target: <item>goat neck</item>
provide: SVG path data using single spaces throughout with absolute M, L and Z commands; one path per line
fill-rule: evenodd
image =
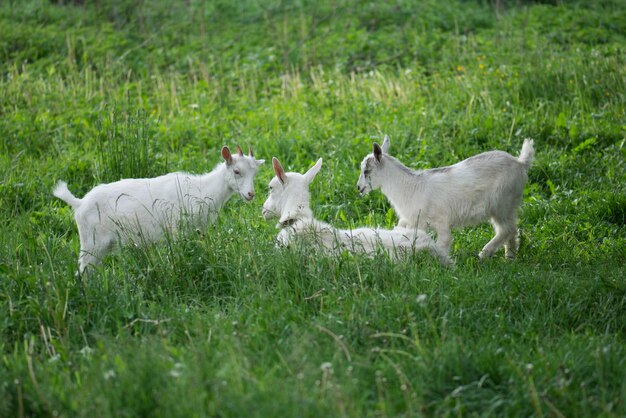
M 420 189 L 422 185 L 422 177 L 421 172 L 412 170 L 404 165 L 394 157 L 385 154 L 383 160 L 385 176 L 383 181 L 381 181 L 380 186 L 381 191 L 386 195 L 391 202 L 402 201 L 414 191 Z
M 219 204 L 220 205 L 214 209 L 219 210 L 225 204 L 236 191 L 229 186 L 225 180 L 225 176 L 227 175 L 227 168 L 225 163 L 220 163 L 215 169 L 210 172 L 200 176 L 200 187 L 206 197 Z

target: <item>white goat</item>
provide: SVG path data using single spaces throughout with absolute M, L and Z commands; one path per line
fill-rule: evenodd
M 275 217 L 279 217 L 278 226 L 281 230 L 277 239 L 280 245 L 287 246 L 297 238 L 307 238 L 320 245 L 322 249 L 334 251 L 345 249 L 351 252 L 372 255 L 381 247 L 393 257 L 398 258 L 423 249 L 429 250 L 443 265 L 450 265 L 451 261 L 444 252 L 439 249 L 433 239 L 423 231 L 419 230 L 399 227 L 393 230 L 363 228 L 343 230 L 334 228 L 330 225 L 315 219 L 310 208 L 310 200 L 309 185 L 322 167 L 322 158 L 304 174 L 291 172 L 285 173 L 278 159 L 273 157 L 273 166 L 276 176 L 269 183 L 270 193 L 263 207 L 263 215 L 266 220 Z
M 533 140 L 525 139 L 518 159 L 503 151 L 484 152 L 448 167 L 414 171 L 405 166 L 395 158 L 387 154 L 390 140 L 386 135 L 382 147 L 374 143 L 373 152 L 363 159 L 357 186 L 361 194 L 366 194 L 371 190 L 380 188 L 389 200 L 399 219 L 398 227 L 431 228 L 437 233 L 437 244 L 448 254 L 452 241 L 451 228 L 475 224 L 490 219 L 495 230 L 495 236 L 487 243 L 479 254 L 480 260 L 490 256 L 504 244 L 506 258 L 514 258 L 519 246 L 517 227 L 517 211 L 522 201 L 524 187 L 527 180 L 527 172 L 534 156 Z
M 224 146 L 220 152 L 225 162 L 220 164 L 212 172 L 202 175 L 195 175 L 179 172 L 167 174 L 156 178 L 138 179 L 125 179 L 115 182 L 96 186 L 81 199 L 75 197 L 69 190 L 65 182 L 60 181 L 53 190 L 54 195 L 72 206 L 79 233 L 80 243 L 79 270 L 81 274 L 88 266 L 98 264 L 118 240 L 123 244 L 137 240 L 148 242 L 156 241 L 167 233 L 173 233 L 177 231 L 181 221 L 186 220 L 199 227 L 207 222 L 214 222 L 220 209 L 235 192 L 248 202 L 255 196 L 253 182 L 258 166 L 265 160 L 255 160 L 251 148 L 248 156 L 244 156 L 241 148 L 237 146 L 238 155 L 232 155 L 228 147 Z

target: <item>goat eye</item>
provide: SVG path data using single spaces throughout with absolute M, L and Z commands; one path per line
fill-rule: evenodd
M 240 170 L 234 169 L 236 170 L 233 170 L 235 175 L 240 175 Z

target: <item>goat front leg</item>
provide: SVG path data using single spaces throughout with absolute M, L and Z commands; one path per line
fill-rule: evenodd
M 410 228 L 413 226 L 405 219 L 399 219 L 397 226 L 397 227 L 404 228 Z
M 290 242 L 290 235 L 291 235 L 287 229 L 282 229 L 279 233 L 276 239 L 276 247 L 288 247 Z

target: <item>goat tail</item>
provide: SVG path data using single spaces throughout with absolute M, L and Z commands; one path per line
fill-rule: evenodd
M 523 143 L 523 145 L 519 156 L 518 161 L 524 165 L 528 168 L 531 164 L 534 158 L 535 151 L 534 150 L 534 142 L 531 138 L 526 138 Z
M 82 203 L 82 199 L 76 198 L 70 191 L 67 186 L 67 183 L 63 181 L 59 181 L 56 185 L 53 190 L 53 195 L 58 198 L 64 201 L 68 204 L 74 209 L 77 209 Z

